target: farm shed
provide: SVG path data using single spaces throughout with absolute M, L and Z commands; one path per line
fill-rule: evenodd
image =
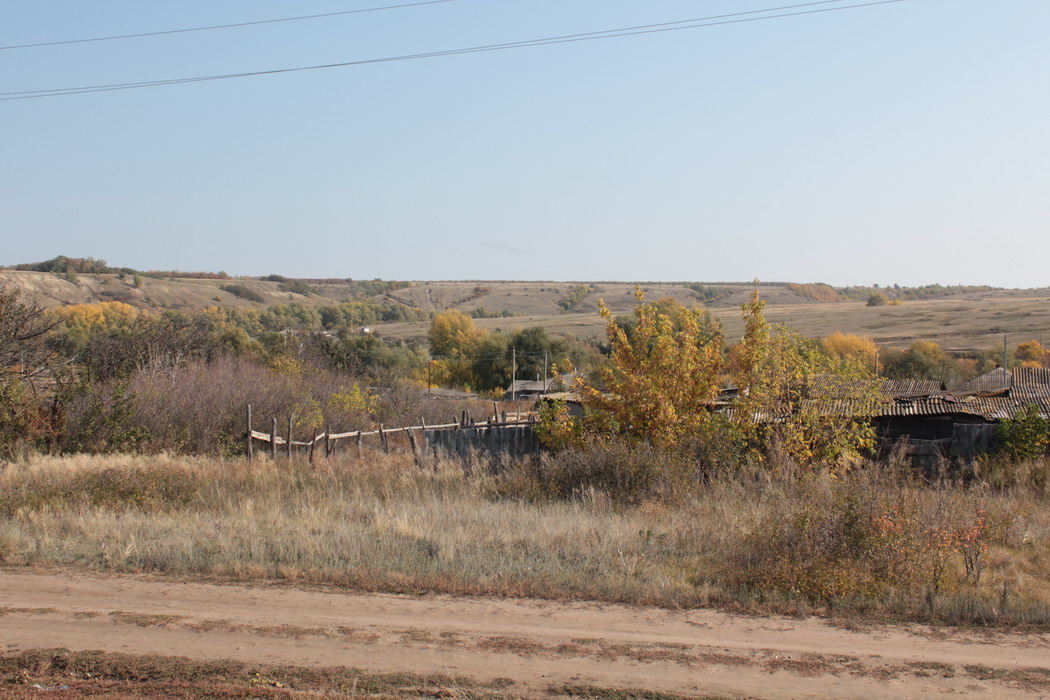
M 584 413 L 584 408 L 580 395 L 574 392 L 558 392 L 546 394 L 540 397 L 540 401 L 551 403 L 560 402 L 565 404 L 571 417 L 583 417 Z
M 995 426 L 998 422 L 1013 419 L 1028 405 L 1038 405 L 1042 417 L 1050 417 L 1050 370 L 1024 367 L 1009 371 L 997 368 L 971 381 L 954 386 L 951 391 L 943 390 L 924 394 L 914 393 L 893 394 L 884 388 L 884 399 L 873 416 L 882 449 L 887 450 L 902 440 L 908 440 L 913 463 L 917 466 L 930 466 L 941 457 L 967 461 L 995 449 Z
M 535 381 L 514 380 L 507 389 L 504 396 L 505 400 L 511 400 L 512 396 L 517 400 L 523 400 L 536 399 L 553 391 L 561 391 L 571 386 L 577 377 L 577 373 L 570 372 L 561 375 L 557 378 L 539 379 Z
M 809 397 L 804 403 L 806 410 L 825 414 L 869 416 L 875 427 L 881 453 L 886 454 L 905 442 L 913 465 L 928 468 L 945 459 L 967 462 L 979 455 L 994 451 L 997 422 L 1014 419 L 1028 405 L 1037 404 L 1043 417 L 1050 417 L 1050 369 L 1019 368 L 1011 372 L 998 368 L 971 381 L 957 385 L 950 390 L 942 382 L 927 380 L 883 380 L 871 401 L 862 402 L 850 398 L 855 387 L 832 376 L 812 377 L 806 390 Z M 732 416 L 732 402 L 728 402 L 728 414 Z

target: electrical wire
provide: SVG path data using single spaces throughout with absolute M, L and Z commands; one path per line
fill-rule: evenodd
M 98 42 L 206 31 L 297 21 L 374 12 L 452 2 L 456 0 L 427 0 L 417 2 L 319 14 L 298 16 L 216 25 L 169 30 L 67 40 L 54 41 L 14 45 L 0 46 L 0 51 Z
M 822 5 L 843 0 L 823 0 L 808 3 L 666 23 L 647 25 L 552 37 L 431 52 L 298 67 L 138 82 L 0 93 L 0 101 L 8 101 L 143 88 L 319 70 L 414 60 L 456 55 L 487 52 L 633 36 L 743 23 L 856 9 L 906 2 L 910 0 L 877 0 L 849 5 L 758 16 L 742 16 L 774 12 L 784 9 Z

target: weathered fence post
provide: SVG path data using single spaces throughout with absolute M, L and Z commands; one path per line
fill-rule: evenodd
M 379 433 L 381 445 L 384 453 L 389 454 L 387 436 L 384 430 L 384 426 L 381 422 L 379 425 Z
M 421 462 L 414 428 L 406 431 L 408 435 L 414 460 L 417 467 L 421 467 Z
M 331 426 L 325 426 L 325 457 L 326 459 L 330 457 L 332 451 L 331 430 Z
M 245 452 L 247 461 L 250 463 L 253 457 L 252 432 L 252 413 L 251 404 L 246 404 L 246 429 Z
M 308 462 L 313 465 L 314 459 L 314 452 L 318 434 L 318 430 L 316 427 L 313 431 L 312 437 L 309 448 L 308 457 Z
M 357 455 L 358 459 L 361 459 L 363 455 L 363 435 L 361 430 L 358 430 L 357 435 L 357 442 L 356 440 L 357 447 Z
M 270 437 L 271 458 L 275 461 L 277 456 L 277 418 L 273 416 Z
M 287 421 L 287 431 L 286 454 L 289 461 L 292 459 L 293 439 L 293 418 L 290 414 Z

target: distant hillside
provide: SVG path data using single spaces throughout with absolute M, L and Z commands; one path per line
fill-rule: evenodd
M 224 272 L 196 272 L 141 270 L 124 267 L 112 267 L 103 260 L 59 256 L 48 261 L 15 265 L 0 270 L 0 282 L 7 281 L 25 290 L 47 307 L 118 300 L 138 308 L 153 308 L 191 311 L 213 306 L 259 308 L 296 302 L 308 306 L 321 306 L 380 297 L 411 283 L 394 281 L 337 279 L 293 279 L 274 274 L 259 278 L 232 278 Z
M 539 325 L 554 333 L 592 337 L 603 337 L 604 325 L 597 313 L 597 301 L 602 298 L 615 315 L 630 313 L 635 304 L 634 282 L 466 281 L 402 281 L 328 279 L 294 279 L 272 274 L 261 278 L 232 278 L 224 273 L 196 273 L 145 271 L 110 267 L 105 261 L 60 257 L 49 261 L 0 269 L 0 283 L 16 284 L 46 306 L 121 301 L 138 308 L 192 311 L 214 306 L 260 309 L 296 303 L 309 307 L 325 307 L 353 301 L 366 301 L 389 308 L 405 307 L 406 317 L 426 319 L 425 313 L 457 309 L 474 316 L 481 327 L 510 330 Z M 861 287 L 834 288 L 826 284 L 777 282 L 757 286 L 768 307 L 768 317 L 816 338 L 835 331 L 858 333 L 887 345 L 903 345 L 920 338 L 934 340 L 954 349 L 983 348 L 1001 341 L 1003 332 L 1020 341 L 1050 335 L 1050 290 L 1004 290 L 987 287 L 948 287 L 936 284 L 919 287 Z M 724 321 L 729 337 L 740 333 L 739 307 L 751 294 L 753 283 L 644 282 L 640 285 L 649 300 L 669 297 L 687 306 L 706 306 Z M 376 331 L 390 338 L 424 338 L 430 321 L 422 320 L 380 324 Z M 869 308 L 865 302 L 875 291 L 902 304 Z

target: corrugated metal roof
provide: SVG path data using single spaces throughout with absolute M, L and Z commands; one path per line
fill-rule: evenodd
M 947 389 L 943 381 L 933 380 L 897 379 L 895 380 L 886 380 L 883 384 L 881 390 L 884 395 L 891 396 L 924 396 L 943 392 Z
M 1050 392 L 1034 393 L 1024 397 L 1006 396 L 961 396 L 950 394 L 936 396 L 918 397 L 911 399 L 896 399 L 880 406 L 876 415 L 887 417 L 953 415 L 966 415 L 980 417 L 990 421 L 1012 419 L 1027 406 L 1033 404 L 1039 406 L 1041 414 L 1045 417 L 1050 417 Z
M 1000 367 L 994 369 L 970 381 L 959 384 L 952 387 L 953 393 L 979 393 L 996 391 L 1010 388 L 1011 384 L 1012 376 L 1010 372 Z
M 1012 377 L 1012 387 L 1015 389 L 1021 387 L 1028 387 L 1033 385 L 1045 387 L 1050 386 L 1050 369 L 1045 368 L 1025 367 L 1018 367 L 1013 370 Z

